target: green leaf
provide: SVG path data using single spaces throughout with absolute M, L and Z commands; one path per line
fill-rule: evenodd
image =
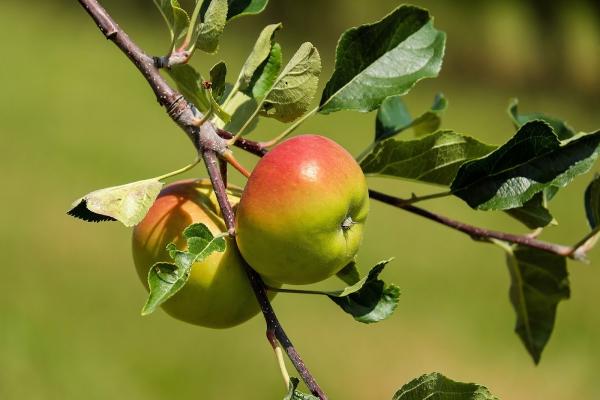
M 217 100 L 222 96 L 225 90 L 225 84 L 227 72 L 226 64 L 222 60 L 211 68 L 210 73 L 210 78 L 212 85 L 212 92 L 214 96 Z
M 503 246 L 507 252 L 507 264 L 510 272 L 511 282 L 509 296 L 517 317 L 515 331 L 520 338 L 536 364 L 540 361 L 541 354 L 551 335 L 554 325 L 558 303 L 562 300 L 568 299 L 570 295 L 566 258 L 549 253 L 540 250 L 522 246 L 507 246 Z
M 253 15 L 261 13 L 266 7 L 268 3 L 268 0 L 228 0 L 228 9 L 227 20 L 229 20 L 248 15 Z
M 413 380 L 405 385 L 394 395 L 393 400 L 498 400 L 498 398 L 492 395 L 486 387 L 477 384 L 457 382 L 445 377 L 439 373 L 431 373 Z
M 320 113 L 329 113 L 342 110 L 370 111 L 377 108 L 387 96 L 404 95 L 421 79 L 437 76 L 441 67 L 445 43 L 445 34 L 434 28 L 432 19 L 426 10 L 413 6 L 403 5 L 378 22 L 349 29 L 341 37 L 337 45 L 334 73 L 325 88 L 320 103 Z
M 136 225 L 142 220 L 157 197 L 163 185 L 163 183 L 156 179 L 149 179 L 123 185 L 101 189 L 90 193 L 74 202 L 68 214 L 75 217 L 89 222 L 112 221 L 117 220 L 128 227 Z
M 278 43 L 274 43 L 271 49 L 271 51 L 268 57 L 259 67 L 255 72 L 250 83 L 246 91 L 251 93 L 252 97 L 258 101 L 261 101 L 270 92 L 274 85 L 281 70 L 283 58 L 281 47 Z
M 442 93 L 438 93 L 435 98 L 430 110 L 426 112 L 414 120 L 411 126 L 416 136 L 424 136 L 437 131 L 441 125 L 441 115 L 446 109 L 449 103 Z
M 326 292 L 327 296 L 338 305 L 347 313 L 353 316 L 354 320 L 364 323 L 374 323 L 388 318 L 393 312 L 397 306 L 400 294 L 399 288 L 394 284 L 387 285 L 377 277 L 383 270 L 385 266 L 391 259 L 380 262 L 372 268 L 368 275 L 356 283 L 342 290 L 331 292 Z
M 148 276 L 148 283 L 150 291 L 148 299 L 142 310 L 142 315 L 147 315 L 155 311 L 157 307 L 162 304 L 174 295 L 185 285 L 190 275 L 194 263 L 201 262 L 214 252 L 221 252 L 225 251 L 226 243 L 224 236 L 220 235 L 215 237 L 205 225 L 200 223 L 196 223 L 189 226 L 184 230 L 183 234 L 187 241 L 187 251 L 178 250 L 174 243 L 167 244 L 167 249 L 174 263 L 168 263 L 162 262 L 154 264 L 150 270 Z
M 282 27 L 281 23 L 266 26 L 260 34 L 250 54 L 246 60 L 241 70 L 238 80 L 238 85 L 241 90 L 248 90 L 257 70 L 271 55 L 273 51 L 273 42 L 275 33 Z M 281 53 L 281 49 L 279 47 L 279 53 Z M 278 70 L 276 74 L 280 73 Z
M 172 40 L 172 48 L 174 47 L 176 42 L 184 36 L 189 24 L 189 17 L 187 13 L 179 4 L 177 0 L 154 0 L 155 5 L 157 6 L 167 24 Z
M 282 122 L 290 122 L 302 116 L 308 109 L 316 91 L 321 68 L 321 62 L 319 54 L 317 50 L 311 43 L 305 42 L 300 47 L 296 53 L 288 63 L 274 83 L 270 91 L 266 94 L 260 115 L 276 119 Z
M 361 280 L 359 271 L 358 270 L 355 261 L 352 261 L 335 275 L 344 282 L 349 285 L 353 285 Z
M 431 109 L 417 118 L 413 120 L 408 111 L 402 99 L 402 96 L 391 96 L 385 99 L 378 110 L 376 120 L 376 128 L 375 141 L 380 141 L 389 138 L 406 130 L 412 128 L 416 136 L 422 136 L 437 131 L 441 124 L 440 114 L 444 112 L 447 107 L 447 101 L 441 92 L 435 98 Z
M 393 136 L 409 128 L 413 121 L 413 120 L 401 96 L 390 96 L 383 100 L 383 101 L 377 112 L 376 120 L 375 141 L 380 141 Z
M 199 0 L 196 7 L 200 7 L 199 12 L 196 9 L 192 18 L 193 33 L 191 39 L 191 43 L 195 43 L 197 48 L 208 53 L 214 53 L 217 51 L 220 37 L 222 34 L 227 20 L 228 8 L 228 0 Z
M 589 225 L 591 229 L 595 229 L 600 226 L 600 175 L 596 174 L 594 178 L 587 187 L 585 192 L 584 199 L 585 208 L 587 220 Z
M 207 113 L 210 108 L 210 100 L 206 91 L 202 87 L 204 80 L 202 76 L 191 65 L 185 64 L 181 64 L 165 70 L 167 73 L 175 83 L 179 92 L 181 92 L 184 97 L 195 105 L 197 109 L 203 113 Z
M 600 141 L 600 131 L 586 135 L 582 135 L 562 145 L 549 125 L 541 121 L 531 121 L 522 126 L 513 138 L 486 157 L 466 163 L 459 170 L 457 176 L 451 186 L 453 193 L 465 201 L 473 208 L 483 210 L 504 210 L 522 206 L 538 192 L 550 186 L 563 187 L 567 185 L 577 176 L 589 171 L 597 159 Z
M 406 141 L 399 141 L 392 138 L 377 143 L 373 149 L 363 160 L 360 164 L 365 174 L 370 175 L 407 179 L 442 185 L 449 185 L 454 178 L 460 166 L 467 161 L 476 158 L 481 157 L 492 151 L 494 147 L 480 142 L 470 137 L 459 134 L 452 131 L 440 131 L 434 134 L 416 140 Z
M 231 116 L 214 102 L 207 90 L 203 88 L 204 78 L 191 66 L 186 63 L 181 65 L 177 65 L 165 70 L 175 83 L 178 89 L 186 99 L 192 102 L 201 113 L 205 114 L 212 110 L 221 120 L 226 122 L 230 120 Z
M 525 202 L 523 206 L 511 209 L 505 211 L 507 214 L 521 222 L 530 229 L 542 228 L 550 224 L 558 224 L 546 206 L 549 199 L 547 195 L 548 191 L 553 189 L 555 187 L 551 187 L 537 193 L 529 200 Z
M 298 387 L 299 382 L 298 378 L 294 377 L 290 377 L 289 388 L 287 394 L 283 400 L 318 400 L 318 398 L 314 396 L 303 393 L 297 390 L 297 385 Z
M 541 113 L 519 114 L 518 111 L 518 99 L 512 99 L 507 110 L 516 128 L 519 128 L 528 122 L 535 120 L 542 120 L 551 126 L 557 136 L 561 140 L 566 140 L 572 138 L 576 134 L 575 130 L 564 121 Z

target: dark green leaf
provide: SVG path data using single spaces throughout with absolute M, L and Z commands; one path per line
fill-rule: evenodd
M 353 316 L 355 320 L 364 323 L 374 323 L 388 318 L 393 312 L 397 306 L 400 294 L 399 288 L 394 284 L 387 285 L 377 277 L 391 260 L 386 260 L 379 263 L 371 269 L 368 275 L 356 283 L 342 290 L 333 292 L 327 292 L 328 297 L 337 304 L 347 313 Z
M 177 0 L 154 0 L 155 4 L 161 13 L 167 24 L 172 40 L 172 48 L 176 42 L 184 36 L 189 24 L 189 17 L 187 13 L 179 4 Z
M 302 44 L 296 53 L 282 71 L 265 97 L 261 112 L 261 115 L 276 119 L 282 122 L 290 122 L 302 116 L 308 109 L 316 91 L 321 68 L 321 62 L 319 54 L 316 48 L 310 43 L 307 42 Z
M 584 197 L 585 209 L 588 222 L 591 229 L 596 229 L 600 224 L 600 175 L 596 174 L 594 178 L 590 183 L 586 189 Z
M 337 273 L 336 276 L 344 282 L 349 285 L 353 285 L 361 280 L 359 271 L 357 269 L 355 261 L 354 260 Z
M 377 143 L 372 151 L 364 158 L 360 164 L 365 174 L 415 180 L 434 184 L 449 185 L 454 178 L 460 166 L 467 161 L 476 158 L 481 157 L 492 151 L 494 147 L 482 143 L 470 137 L 459 134 L 452 131 L 440 131 L 434 134 L 416 140 L 406 141 L 399 141 L 392 138 Z
M 253 15 L 261 13 L 266 7 L 268 3 L 268 0 L 228 0 L 228 7 L 227 20 L 230 20 L 239 17 L 247 15 Z
M 413 120 L 401 96 L 391 96 L 384 99 L 378 110 L 376 118 L 375 141 L 380 141 L 395 135 L 410 127 Z
M 421 136 L 430 134 L 438 130 L 441 125 L 441 115 L 446 109 L 449 103 L 442 93 L 438 93 L 435 98 L 430 110 L 426 112 L 414 120 L 411 126 L 416 136 Z
M 558 303 L 562 300 L 569 299 L 570 293 L 566 262 L 566 258 L 549 253 L 540 250 L 522 246 L 506 246 L 507 256 L 507 263 L 511 277 L 510 298 L 517 317 L 515 331 L 522 341 L 536 364 L 539 362 L 541 354 L 551 335 L 554 325 Z
M 385 99 L 378 110 L 376 121 L 376 128 L 375 141 L 381 141 L 402 132 L 407 129 L 412 128 L 416 135 L 420 136 L 432 133 L 438 130 L 441 124 L 440 114 L 447 108 L 447 101 L 441 93 L 435 96 L 434 102 L 430 110 L 413 120 L 402 100 L 402 96 L 392 96 Z
M 379 22 L 349 29 L 341 36 L 337 47 L 334 73 L 325 88 L 320 103 L 320 113 L 327 113 L 343 110 L 371 111 L 377 108 L 387 96 L 406 94 L 420 79 L 437 76 L 441 67 L 445 43 L 445 34 L 435 29 L 431 17 L 426 10 L 413 6 L 402 5 Z
M 438 373 L 431 373 L 420 377 L 412 381 L 405 385 L 394 395 L 393 400 L 498 400 L 498 398 L 492 395 L 486 387 L 472 383 L 465 383 L 453 381 Z
M 590 170 L 598 156 L 600 140 L 600 131 L 574 138 L 566 144 L 561 144 L 550 126 L 541 121 L 533 121 L 523 125 L 512 139 L 484 158 L 465 163 L 459 170 L 456 178 L 452 184 L 452 192 L 465 201 L 473 208 L 483 210 L 504 210 L 522 206 L 538 192 L 550 186 L 563 187 L 567 185 L 577 176 Z
M 283 400 L 318 400 L 318 398 L 314 396 L 305 394 L 297 390 L 297 385 L 298 387 L 299 382 L 298 378 L 290 377 L 289 388 L 287 394 Z
M 575 130 L 564 121 L 541 113 L 519 114 L 518 111 L 518 99 L 512 99 L 509 105 L 508 112 L 516 128 L 519 128 L 528 122 L 535 120 L 542 120 L 551 126 L 557 136 L 561 140 L 566 140 L 572 138 L 576 134 Z
M 67 214 L 90 222 L 111 221 L 117 220 L 129 227 L 137 224 L 142 220 L 154 202 L 164 184 L 155 178 L 102 189 L 90 193 L 74 202 L 71 209 Z
M 157 263 L 153 265 L 148 274 L 148 283 L 150 291 L 148 299 L 142 310 L 142 315 L 147 315 L 155 311 L 157 307 L 166 301 L 174 295 L 184 286 L 188 279 L 194 263 L 203 261 L 207 257 L 214 252 L 221 252 L 225 251 L 226 243 L 224 236 L 220 235 L 215 237 L 205 225 L 200 223 L 196 223 L 189 226 L 184 230 L 183 234 L 187 241 L 187 250 L 184 251 L 178 250 L 174 243 L 167 244 L 167 249 L 174 263 Z
M 212 92 L 214 97 L 218 100 L 223 94 L 225 90 L 225 82 L 227 73 L 227 69 L 226 65 L 222 60 L 211 68 L 210 73 L 210 78 L 212 85 Z
M 546 189 L 537 193 L 521 207 L 506 210 L 507 214 L 521 222 L 530 229 L 542 228 L 552 223 L 556 225 L 556 221 L 547 208 L 547 189 Z

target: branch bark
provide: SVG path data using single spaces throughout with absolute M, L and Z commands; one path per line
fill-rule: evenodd
M 78 0 L 92 18 L 106 38 L 114 42 L 117 47 L 130 59 L 147 81 L 154 92 L 160 105 L 164 107 L 169 115 L 185 132 L 192 141 L 197 150 L 201 153 L 206 166 L 229 232 L 232 237 L 235 233 L 233 210 L 228 200 L 224 181 L 219 163 L 219 157 L 226 149 L 226 142 L 222 136 L 227 137 L 229 133 L 225 131 L 219 131 L 209 120 L 197 127 L 194 123 L 203 117 L 194 106 L 186 100 L 182 95 L 172 88 L 160 74 L 154 59 L 142 51 L 128 36 L 96 0 Z M 246 271 L 266 321 L 268 336 L 273 333 L 285 350 L 292 363 L 313 395 L 325 400 L 327 397 L 312 376 L 279 322 L 266 294 L 264 283 L 258 274 L 247 265 Z M 266 150 L 256 143 L 242 139 L 237 141 L 236 145 L 259 156 L 266 154 Z
M 464 233 L 476 240 L 487 241 L 492 238 L 541 250 L 550 253 L 566 257 L 577 259 L 581 259 L 581 254 L 574 252 L 572 247 L 541 241 L 529 236 L 520 235 L 516 235 L 504 232 L 490 230 L 460 222 L 418 207 L 411 205 L 409 201 L 392 196 L 373 190 L 369 190 L 369 197 L 389 205 L 399 208 L 454 229 Z
M 208 121 L 199 127 L 194 125 L 194 121 L 202 118 L 202 114 L 177 91 L 173 89 L 161 75 L 156 65 L 155 58 L 148 55 L 135 44 L 96 0 L 79 0 L 79 2 L 93 19 L 100 30 L 108 40 L 112 41 L 131 61 L 146 80 L 156 96 L 160 105 L 164 107 L 172 120 L 180 126 L 191 140 L 197 150 L 208 147 L 221 155 L 226 148 L 226 142 L 217 133 L 215 126 Z

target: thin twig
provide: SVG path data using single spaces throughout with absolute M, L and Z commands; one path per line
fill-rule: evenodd
M 267 154 L 268 150 L 258 142 L 250 140 L 243 138 L 239 138 L 234 144 L 235 146 L 240 148 L 246 151 L 259 157 L 262 157 Z M 218 129 L 217 132 L 221 138 L 228 140 L 233 138 L 234 136 L 232 133 L 222 129 Z
M 549 253 L 580 260 L 579 254 L 573 254 L 573 247 L 541 241 L 526 235 L 517 235 L 504 232 L 496 231 L 474 226 L 439 215 L 427 210 L 408 204 L 406 200 L 392 196 L 373 190 L 369 190 L 369 196 L 374 199 L 399 208 L 449 227 L 469 235 L 474 239 L 478 240 L 487 241 L 492 238 L 541 250 Z

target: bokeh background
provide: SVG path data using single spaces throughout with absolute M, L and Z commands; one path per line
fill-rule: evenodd
M 4 183 L 0 203 L 0 245 L 3 253 L 0 284 L 0 400 L 72 399 L 282 399 L 284 390 L 260 317 L 233 329 L 220 331 L 194 327 L 169 318 L 162 311 L 144 319 L 139 314 L 146 295 L 134 271 L 130 253 L 130 230 L 115 223 L 87 224 L 64 215 L 73 200 L 95 189 L 155 176 L 187 164 L 194 156 L 191 144 L 160 108 L 143 79 L 116 48 L 105 40 L 78 4 L 71 1 L 31 2 L 3 0 L 0 16 L 0 41 L 2 45 L 0 113 L 0 169 Z M 536 368 L 513 331 L 515 317 L 508 299 L 509 276 L 500 250 L 414 216 L 374 203 L 359 261 L 365 269 L 384 258 L 396 256 L 383 276 L 401 287 L 403 295 L 393 318 L 372 326 L 360 325 L 323 298 L 282 294 L 273 302 L 282 322 L 331 399 L 389 399 L 402 384 L 426 372 L 439 371 L 454 379 L 481 382 L 503 399 L 560 399 L 597 397 L 597 372 L 600 368 L 599 253 L 594 251 L 591 265 L 570 263 L 572 298 L 559 306 L 555 332 Z M 542 111 L 565 119 L 582 132 L 600 127 L 600 10 L 595 2 L 493 1 L 417 1 L 435 14 L 437 27 L 448 32 L 446 59 L 440 78 L 422 82 L 405 98 L 415 116 L 426 109 L 439 90 L 451 101 L 442 125 L 499 145 L 514 133 L 505 111 L 510 97 L 519 97 L 522 111 Z M 285 29 L 278 36 L 288 59 L 302 41 L 312 41 L 320 49 L 324 65 L 322 85 L 330 75 L 336 40 L 346 28 L 378 19 L 399 4 L 395 1 L 273 0 L 263 16 L 240 19 L 227 28 L 218 57 L 197 56 L 193 64 L 206 73 L 214 61 L 226 60 L 234 77 L 259 32 L 266 23 L 282 21 Z M 139 44 L 153 54 L 162 54 L 167 46 L 167 33 L 150 0 L 127 1 L 105 0 L 104 5 Z M 357 155 L 373 136 L 374 114 L 344 112 L 310 119 L 298 132 L 317 132 L 334 138 Z M 548 228 L 543 238 L 573 244 L 586 230 L 581 196 L 591 174 L 578 179 L 551 203 L 560 226 Z M 523 228 L 503 215 L 471 211 L 456 198 L 427 202 L 426 207 L 483 226 L 523 233 Z M 373 186 L 402 196 L 438 190 L 404 182 L 379 179 L 370 181 Z M 255 138 L 267 138 L 284 129 L 279 123 L 263 121 Z M 249 156 L 239 155 L 248 166 L 256 160 Z M 188 176 L 206 175 L 200 168 Z M 341 286 L 333 279 L 326 287 Z

